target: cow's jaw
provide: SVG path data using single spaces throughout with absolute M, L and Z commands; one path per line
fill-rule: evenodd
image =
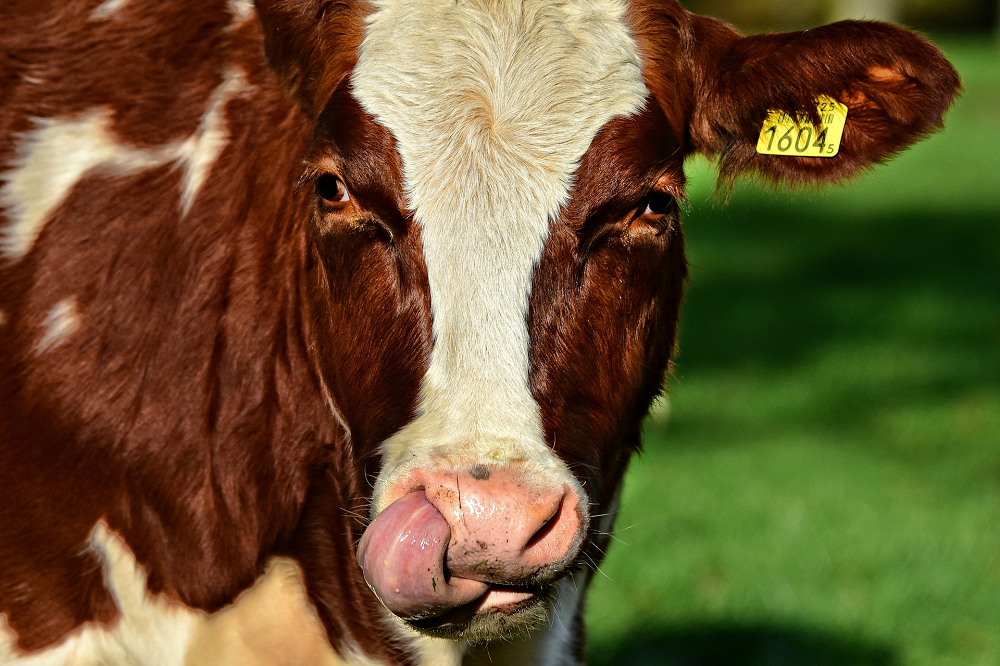
M 587 494 L 545 441 L 539 407 L 529 389 L 529 338 L 526 320 L 533 271 L 544 249 L 550 225 L 566 202 L 573 174 L 596 133 L 612 118 L 635 113 L 647 98 L 639 58 L 617 2 L 599 0 L 555 7 L 543 2 L 460 3 L 405 0 L 375 3 L 352 79 L 352 92 L 362 106 L 393 134 L 403 163 L 406 195 L 421 232 L 431 298 L 434 344 L 415 419 L 382 444 L 383 464 L 374 491 L 371 514 L 378 515 L 398 499 L 427 486 L 427 478 L 449 473 L 464 474 L 480 465 L 495 471 L 511 467 L 529 487 L 564 490 L 575 516 L 568 519 L 580 536 L 586 532 L 588 505 Z M 537 579 L 547 584 L 575 557 L 580 537 Z M 482 639 L 510 631 L 509 623 L 482 620 Z M 535 604 L 510 605 L 514 625 L 536 619 L 516 620 L 546 595 L 534 595 Z M 487 615 L 505 615 L 502 603 Z

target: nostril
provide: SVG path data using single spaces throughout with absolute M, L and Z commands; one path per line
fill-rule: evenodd
M 524 551 L 527 552 L 545 540 L 553 531 L 557 524 L 566 500 L 565 494 L 560 501 L 555 511 L 535 533 L 524 546 Z
M 548 568 L 561 566 L 574 555 L 581 538 L 581 518 L 579 513 L 577 495 L 567 488 L 551 517 L 527 541 L 520 558 L 524 565 Z

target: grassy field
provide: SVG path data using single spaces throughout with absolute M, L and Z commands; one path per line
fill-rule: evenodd
M 931 666 L 1000 665 L 1000 47 L 986 39 L 942 42 L 965 80 L 966 92 L 947 118 L 948 129 L 849 186 L 811 192 L 774 192 L 752 184 L 739 187 L 726 207 L 713 198 L 714 174 L 703 162 L 690 165 L 692 209 L 684 220 L 693 274 L 682 321 L 681 352 L 669 395 L 646 424 L 646 452 L 630 469 L 614 545 L 592 589 L 588 610 L 591 663 L 597 666 Z

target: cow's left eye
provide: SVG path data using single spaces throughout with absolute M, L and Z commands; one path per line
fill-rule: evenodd
M 344 183 L 338 178 L 330 174 L 321 174 L 315 181 L 315 189 L 318 196 L 327 204 L 342 203 L 349 201 L 350 197 Z
M 676 202 L 674 197 L 664 192 L 658 191 L 653 191 L 648 196 L 645 209 L 642 215 L 663 215 L 672 211 Z

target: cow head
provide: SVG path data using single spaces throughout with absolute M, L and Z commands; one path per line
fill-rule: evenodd
M 314 253 L 322 284 L 317 332 L 318 363 L 334 407 L 349 429 L 355 456 L 376 472 L 368 525 L 357 554 L 367 580 L 386 608 L 421 631 L 458 638 L 489 639 L 522 629 L 544 618 L 557 580 L 597 559 L 595 518 L 609 513 L 629 457 L 639 446 L 639 424 L 658 392 L 673 348 L 686 266 L 677 204 L 684 196 L 683 159 L 693 151 L 719 157 L 725 180 L 746 172 L 789 183 L 833 181 L 851 176 L 937 127 L 958 86 L 957 75 L 934 47 L 909 31 L 879 23 L 844 22 L 805 32 L 744 37 L 720 22 L 689 14 L 675 2 L 594 0 L 579 3 L 395 1 L 330 3 L 313 0 L 259 1 L 270 63 L 317 127 L 303 180 L 314 192 Z M 753 149 L 769 109 L 814 114 L 817 95 L 833 96 L 850 107 L 842 147 L 835 158 L 764 156 Z

